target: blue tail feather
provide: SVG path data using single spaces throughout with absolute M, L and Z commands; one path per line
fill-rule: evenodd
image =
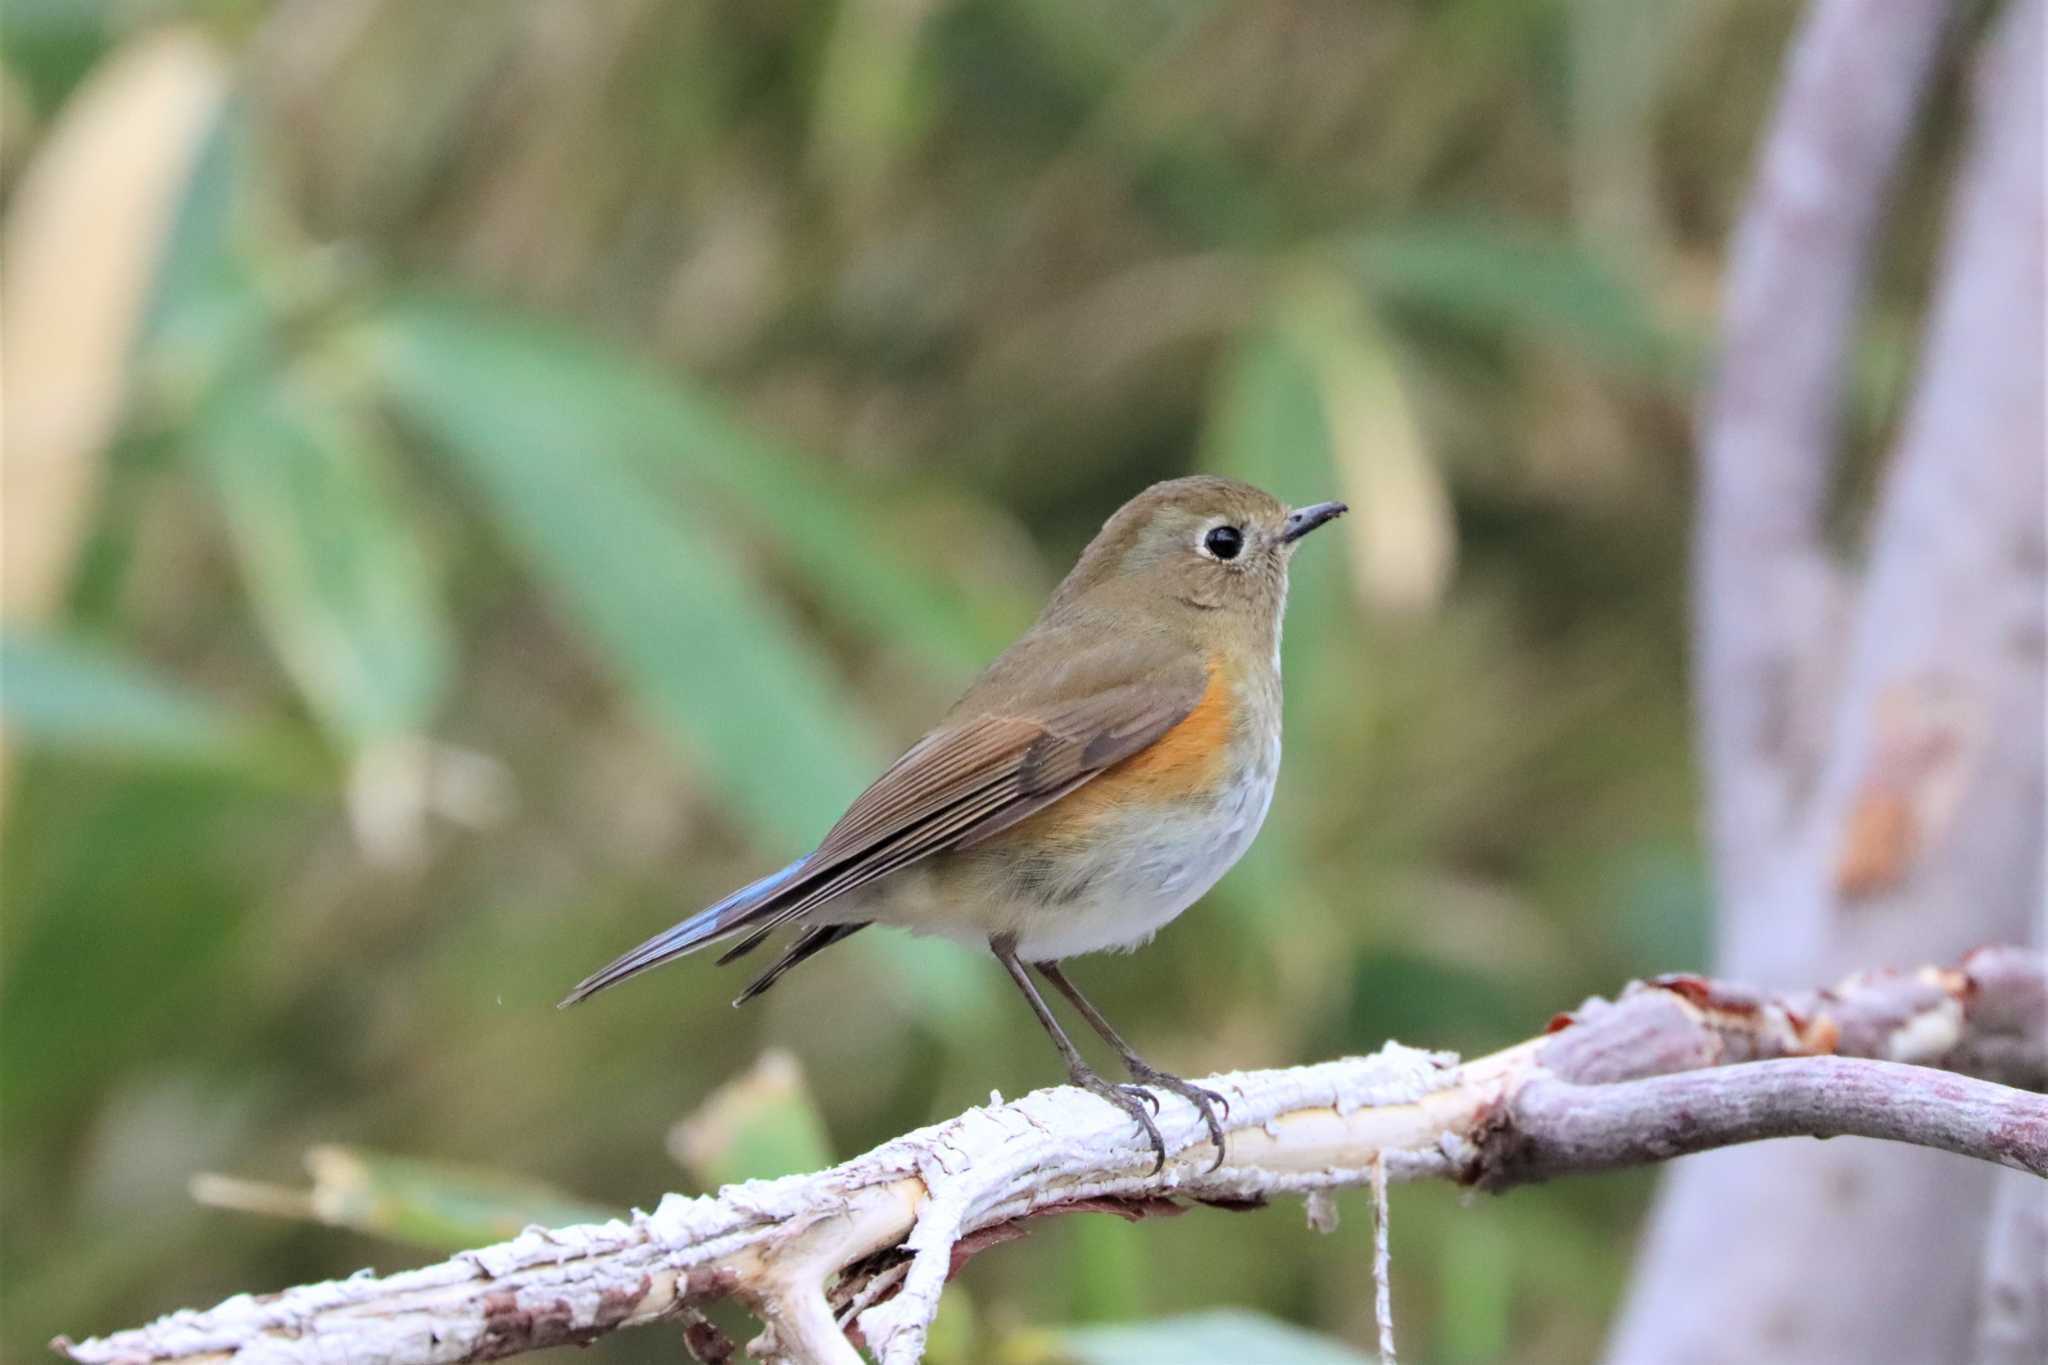
M 564 1008 L 635 975 L 693 951 L 744 927 L 751 915 L 769 901 L 802 869 L 806 860 L 801 857 L 778 871 L 761 878 L 634 948 L 581 982 L 558 1005 Z

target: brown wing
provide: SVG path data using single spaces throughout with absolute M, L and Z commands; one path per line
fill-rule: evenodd
M 970 846 L 1033 814 L 1118 761 L 1144 750 L 1194 711 L 1209 683 L 1204 663 L 1123 639 L 1106 648 L 1076 649 L 1064 632 L 1039 630 L 1005 654 L 934 732 L 911 749 L 860 796 L 812 854 L 746 887 L 630 951 L 579 984 L 562 1003 L 572 1003 L 665 962 L 736 934 L 745 935 L 718 960 L 725 963 L 757 947 L 774 929 L 839 896 L 942 850 Z M 1069 699 L 1051 709 L 1031 702 L 1049 689 Z M 843 934 L 813 942 L 820 948 Z
M 1197 662 L 1166 668 L 1127 646 L 1095 657 L 1062 661 L 1061 674 L 1094 690 L 1039 715 L 1027 715 L 1011 688 L 995 688 L 994 710 L 976 711 L 972 699 L 902 757 L 857 799 L 763 914 L 746 927 L 769 931 L 826 902 L 939 851 L 972 845 L 1035 813 L 1123 758 L 1143 750 L 1193 712 L 1207 686 L 1207 671 Z M 728 959 L 759 941 L 753 934 Z

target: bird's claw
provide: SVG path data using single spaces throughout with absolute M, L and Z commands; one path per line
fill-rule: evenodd
M 1144 1131 L 1156 1155 L 1151 1174 L 1162 1172 L 1167 1154 L 1164 1139 L 1153 1117 L 1160 1109 L 1161 1102 L 1154 1089 L 1168 1091 L 1190 1102 L 1200 1114 L 1217 1155 L 1209 1168 L 1212 1172 L 1222 1166 L 1225 1154 L 1225 1133 L 1221 1115 L 1229 1114 L 1229 1102 L 1224 1095 L 1139 1062 L 1129 1067 L 1136 1083 L 1120 1084 L 1109 1082 L 1091 1070 L 1076 1070 L 1069 1075 L 1072 1083 L 1125 1110 Z
M 1167 1157 L 1166 1145 L 1147 1105 L 1157 1110 L 1159 1099 L 1139 1086 L 1112 1083 L 1091 1071 L 1076 1071 L 1070 1078 L 1073 1084 L 1092 1093 L 1123 1110 L 1143 1129 L 1155 1154 L 1155 1162 L 1149 1174 L 1156 1175 L 1162 1171 Z
M 1216 1151 L 1216 1157 L 1209 1170 L 1214 1171 L 1222 1166 L 1225 1154 L 1225 1134 L 1219 1111 L 1226 1117 L 1230 1110 L 1227 1098 L 1219 1093 L 1142 1063 L 1133 1063 L 1130 1068 L 1135 1079 L 1143 1085 L 1169 1091 L 1189 1101 L 1200 1113 Z

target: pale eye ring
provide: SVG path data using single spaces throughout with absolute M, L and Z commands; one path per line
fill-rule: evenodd
M 1236 558 L 1241 553 L 1245 538 L 1242 530 L 1238 527 L 1226 524 L 1214 527 L 1205 534 L 1202 543 L 1203 550 L 1218 560 L 1228 561 Z

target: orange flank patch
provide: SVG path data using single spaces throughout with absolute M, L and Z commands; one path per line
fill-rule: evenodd
M 1209 791 L 1223 779 L 1236 717 L 1235 697 L 1220 660 L 1211 659 L 1205 691 L 1186 717 L 1146 748 L 1111 766 L 1061 799 L 996 838 L 1006 843 L 1083 837 L 1102 818 L 1125 808 L 1167 804 Z
M 1100 787 L 1119 801 L 1169 800 L 1209 790 L 1221 776 L 1235 721 L 1234 699 L 1219 660 L 1211 660 L 1205 692 L 1185 718 L 1149 746 L 1106 770 L 1103 774 L 1074 794 L 1081 797 Z

